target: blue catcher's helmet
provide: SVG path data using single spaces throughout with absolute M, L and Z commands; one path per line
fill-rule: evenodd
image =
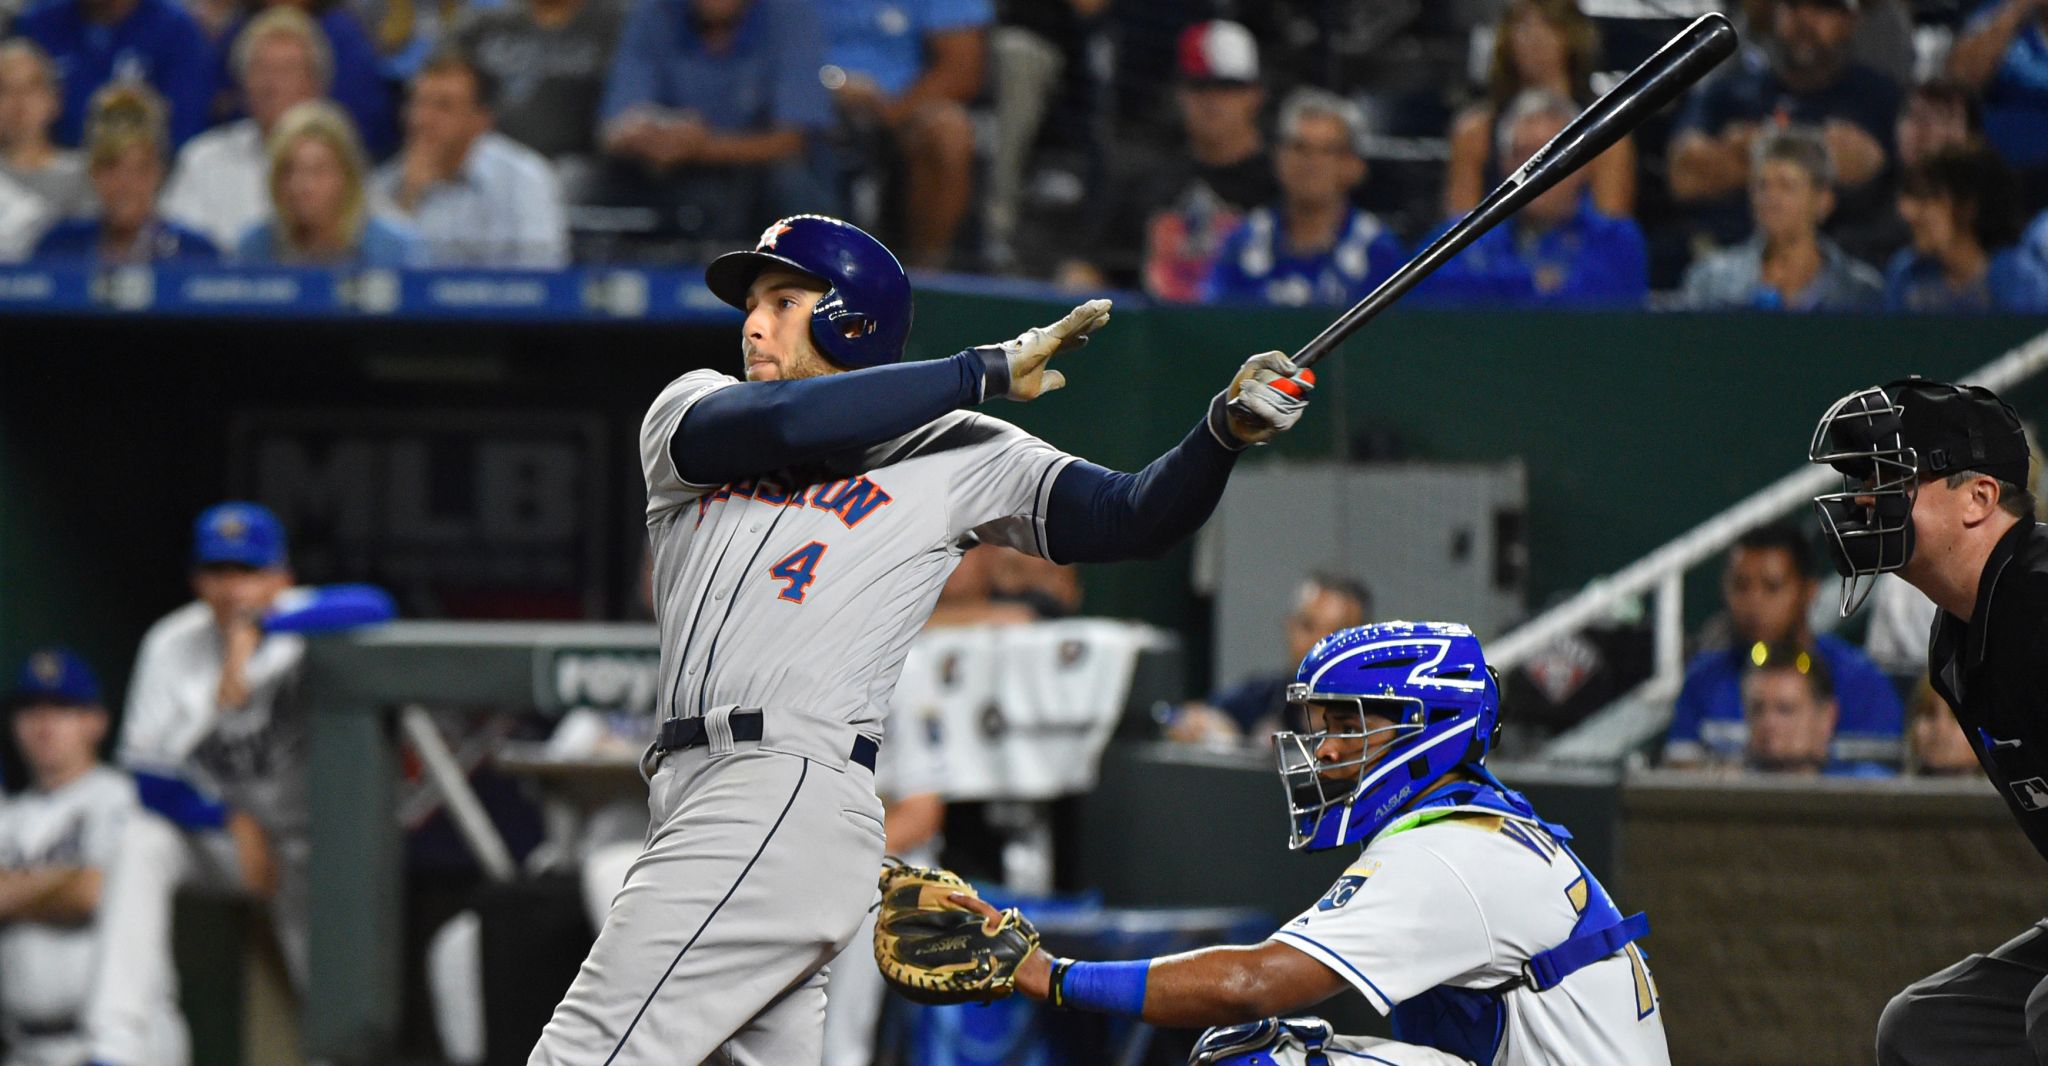
M 1321 850 L 1372 838 L 1430 782 L 1460 765 L 1480 765 L 1498 737 L 1499 686 L 1472 631 L 1462 624 L 1396 621 L 1349 628 L 1324 638 L 1305 656 L 1287 693 L 1289 704 L 1335 704 L 1392 721 L 1394 725 L 1368 730 L 1361 720 L 1357 732 L 1281 732 L 1276 737 L 1280 770 L 1290 801 L 1290 849 Z M 1332 741 L 1356 741 L 1358 756 L 1319 763 L 1318 748 Z
M 829 288 L 814 307 L 810 333 L 820 353 L 835 364 L 856 369 L 893 363 L 901 360 L 914 315 L 908 278 L 895 256 L 878 240 L 852 224 L 822 215 L 794 215 L 777 221 L 764 232 L 754 250 L 722 254 L 707 267 L 706 286 L 720 299 L 744 311 L 747 291 L 757 276 L 769 269 L 789 269 L 821 279 Z

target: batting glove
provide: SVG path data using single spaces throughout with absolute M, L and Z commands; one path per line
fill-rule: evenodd
M 1106 299 L 1097 299 L 1077 306 L 1063 318 L 1049 326 L 1032 328 L 1018 337 L 993 347 L 1007 368 L 1008 381 L 1000 394 L 1014 400 L 1027 401 L 1064 386 L 1065 378 L 1060 372 L 1046 369 L 1046 365 L 1053 356 L 1075 350 L 1086 344 L 1090 335 L 1108 322 L 1112 303 Z M 988 390 L 992 394 L 997 392 L 992 374 Z
M 1253 356 L 1241 367 L 1228 389 L 1216 396 L 1210 407 L 1208 423 L 1212 435 L 1225 447 L 1235 451 L 1268 441 L 1296 425 L 1307 405 L 1308 395 L 1315 388 L 1313 371 L 1297 367 L 1285 354 L 1275 351 Z

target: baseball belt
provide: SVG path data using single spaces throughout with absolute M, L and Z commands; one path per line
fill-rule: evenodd
M 658 754 L 701 746 L 709 742 L 704 719 L 700 717 L 672 718 L 663 721 L 654 750 Z M 737 710 L 728 717 L 734 741 L 758 741 L 762 740 L 764 712 L 756 710 Z M 880 743 L 864 735 L 857 735 L 848 754 L 849 760 L 873 771 Z

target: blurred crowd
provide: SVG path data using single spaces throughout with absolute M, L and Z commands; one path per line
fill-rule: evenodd
M 1525 0 L 1169 4 L 1161 0 L 345 0 L 38 0 L 0 3 L 0 258 L 546 268 L 577 262 L 690 263 L 751 238 L 769 218 L 805 211 L 845 215 L 883 234 L 911 265 L 1140 290 L 1166 302 L 1351 303 L 1463 213 L 1684 22 L 1667 4 Z M 2048 307 L 2048 0 L 1745 0 L 1725 6 L 1743 29 L 1743 50 L 1673 107 L 1463 252 L 1415 294 L 1436 305 L 2026 312 Z

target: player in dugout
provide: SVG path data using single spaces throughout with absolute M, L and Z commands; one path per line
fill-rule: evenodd
M 1808 458 L 1843 473 L 1844 487 L 1815 499 L 1835 566 L 1845 579 L 1842 613 L 1858 607 L 1878 574 L 1896 572 L 1938 605 L 1928 656 L 1932 685 L 1960 722 L 1978 761 L 2037 850 L 2048 858 L 2048 531 L 2037 526 L 2029 481 L 2029 451 L 2016 411 L 1988 389 L 1911 378 L 1853 392 L 1828 408 L 1815 431 Z M 1887 1004 L 1877 1024 L 1876 1049 L 1879 1066 L 2030 1065 L 2048 1059 L 2048 919 L 1985 954 L 1975 954 L 1910 985 Z

